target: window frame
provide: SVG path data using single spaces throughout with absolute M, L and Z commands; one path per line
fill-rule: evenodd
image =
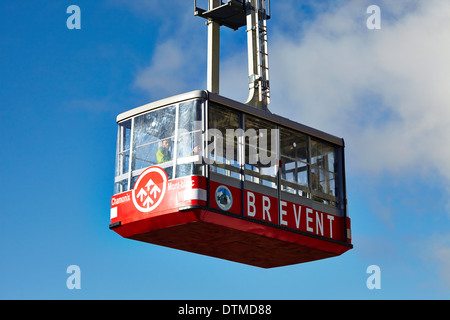
M 188 155 L 182 157 L 178 155 L 179 125 L 179 109 L 181 105 L 190 101 L 201 101 L 200 110 L 200 121 L 202 124 L 200 128 L 196 128 L 192 131 L 183 131 L 181 135 L 193 135 L 197 134 L 200 138 L 200 150 L 203 151 L 205 126 L 204 127 L 205 103 L 204 99 L 198 98 L 194 98 L 165 105 L 142 112 L 126 118 L 118 123 L 118 129 L 116 149 L 115 180 L 114 194 L 131 190 L 139 175 L 147 168 L 153 165 L 157 165 L 161 167 L 165 170 L 171 168 L 170 179 L 179 178 L 182 176 L 177 176 L 177 169 L 178 165 L 185 165 L 190 163 L 195 164 L 200 164 L 202 169 L 200 175 L 204 175 L 205 171 L 204 166 L 201 162 L 201 155 Z M 138 141 L 135 138 L 135 129 L 136 119 L 154 112 L 164 112 L 164 109 L 175 107 L 175 113 L 174 117 L 175 121 L 172 135 L 158 138 L 151 141 L 145 141 L 137 146 Z M 172 160 L 161 163 L 153 163 L 149 162 L 149 166 L 140 167 L 136 169 L 136 161 L 150 161 L 149 159 L 137 159 L 136 153 L 141 148 L 152 145 L 161 145 L 161 141 L 171 138 L 172 148 Z M 122 151 L 124 126 L 121 124 L 131 121 L 130 144 L 129 149 Z M 117 174 L 118 170 L 123 168 L 120 158 L 124 152 L 129 152 L 128 168 L 123 174 Z M 126 179 L 126 188 L 122 188 Z M 121 188 L 117 187 L 122 184 Z
M 238 110 L 229 110 L 239 115 L 239 131 L 238 142 L 236 145 L 241 149 L 233 153 L 240 155 L 239 169 L 229 164 L 229 159 L 226 159 L 227 163 L 215 163 L 216 158 L 210 159 L 208 166 L 212 172 L 238 180 L 242 180 L 245 189 L 245 183 L 250 183 L 277 190 L 284 193 L 290 193 L 303 198 L 310 199 L 317 203 L 332 207 L 337 208 L 339 202 L 343 201 L 338 193 L 342 191 L 338 188 L 339 180 L 342 174 L 336 168 L 341 166 L 336 162 L 340 161 L 336 150 L 340 147 L 335 144 L 302 131 L 283 125 L 271 120 L 258 118 L 258 116 Z M 245 133 L 247 128 L 245 126 L 247 116 L 260 119 L 266 123 L 270 123 L 277 132 L 275 155 L 276 161 L 275 175 L 267 175 L 254 169 L 255 165 L 245 163 L 248 158 L 248 151 L 246 137 Z M 283 143 L 281 135 L 281 130 L 285 130 L 294 132 L 304 136 L 306 140 L 306 158 L 295 158 L 281 153 L 281 147 Z M 279 161 L 283 158 L 288 158 L 306 167 L 307 185 L 281 178 L 281 173 L 283 164 Z M 331 171 L 313 162 L 312 142 L 324 145 L 333 149 L 333 163 L 334 171 Z M 312 175 L 317 171 L 322 171 L 333 178 L 320 181 L 317 183 L 332 183 L 332 187 L 323 188 L 333 190 L 333 194 L 331 194 L 314 189 L 312 185 Z M 217 108 L 227 111 L 227 106 L 216 102 L 209 102 L 207 110 L 208 116 Z M 286 185 L 296 191 L 294 193 L 282 188 Z M 218 129 L 216 128 L 210 128 L 211 124 L 208 117 L 207 129 Z M 207 138 L 207 144 L 212 143 L 212 139 Z M 232 171 L 241 173 L 233 176 Z M 259 149 L 257 153 L 259 156 Z

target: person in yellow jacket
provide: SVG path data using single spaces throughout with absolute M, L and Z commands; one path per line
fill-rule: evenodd
M 166 139 L 162 141 L 162 145 L 158 150 L 156 154 L 157 162 L 158 164 L 166 162 L 172 160 L 172 155 L 170 149 L 170 139 Z

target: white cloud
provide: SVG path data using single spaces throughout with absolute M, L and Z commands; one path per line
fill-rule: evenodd
M 172 38 L 158 45 L 155 50 L 150 63 L 147 67 L 139 71 L 135 80 L 135 86 L 145 91 L 154 98 L 162 98 L 190 90 L 199 89 L 198 87 L 191 87 L 192 83 L 198 81 L 199 62 L 202 62 L 202 52 L 198 50 L 198 46 L 190 47 L 176 38 Z
M 155 100 L 191 90 L 201 89 L 200 85 L 206 82 L 206 73 L 201 72 L 206 68 L 206 28 L 203 19 L 194 17 L 194 11 L 192 2 L 183 0 L 165 1 L 158 1 L 136 0 L 132 1 L 118 0 L 108 0 L 110 4 L 127 8 L 141 18 L 152 19 L 157 28 L 148 30 L 149 33 L 157 34 L 157 43 L 152 52 L 149 52 L 150 59 L 146 65 L 137 70 L 134 83 L 135 87 L 147 93 L 150 99 Z
M 271 57 L 273 112 L 291 115 L 295 105 L 295 118 L 302 122 L 346 138 L 353 165 L 366 172 L 403 172 L 412 168 L 416 170 L 429 169 L 436 170 L 444 177 L 450 181 L 450 145 L 450 42 L 447 37 L 450 32 L 450 2 L 432 1 L 402 1 L 403 5 L 385 1 L 380 5 L 382 13 L 382 30 L 368 30 L 365 23 L 367 6 L 361 2 L 351 1 L 332 12 L 321 14 L 312 25 L 297 38 L 288 38 L 281 34 L 274 35 L 271 45 Z
M 447 287 L 450 288 L 450 246 L 449 244 L 445 245 L 442 245 L 436 248 L 435 249 L 434 253 L 435 257 L 434 257 L 437 262 L 438 260 L 438 272 L 442 278 L 444 280 Z
M 220 94 L 227 97 L 243 102 L 247 100 L 249 92 L 248 85 L 248 74 L 247 51 L 246 46 L 241 50 L 233 52 L 234 54 L 227 57 L 221 61 L 220 76 Z
M 424 261 L 428 268 L 435 270 L 443 281 L 443 285 L 448 289 L 450 288 L 450 233 L 445 234 L 435 234 L 427 238 L 423 238 L 420 242 L 417 243 L 417 252 L 420 258 Z
M 450 181 L 450 137 L 450 42 L 447 37 L 450 32 L 450 3 L 439 0 L 419 1 L 415 0 L 378 2 L 381 9 L 382 30 L 368 30 L 366 25 L 368 1 L 357 1 L 353 0 L 331 8 L 309 4 L 315 11 L 317 18 L 295 34 L 292 30 L 286 35 L 275 25 L 276 32 L 270 33 L 270 58 L 272 93 L 272 111 L 346 138 L 351 165 L 365 172 L 377 174 L 381 172 L 406 172 L 412 169 L 438 171 L 441 176 Z M 205 83 L 206 49 L 206 27 L 197 23 L 199 18 L 195 18 L 185 3 L 186 8 L 177 10 L 177 21 L 168 19 L 165 28 L 167 34 L 156 47 L 149 65 L 137 74 L 135 84 L 151 94 L 168 95 L 195 88 Z M 222 57 L 221 93 L 242 101 L 246 99 L 246 61 L 244 47 L 242 52 Z M 296 2 L 291 1 L 284 4 L 284 10 L 291 12 L 286 6 L 298 9 Z M 148 9 L 161 12 L 163 8 L 148 4 Z M 274 17 L 269 23 L 277 23 Z M 244 78 L 238 82 L 237 75 Z
M 270 32 L 269 46 L 272 90 L 272 111 L 306 124 L 346 138 L 349 165 L 366 173 L 404 173 L 414 171 L 418 173 L 438 172 L 445 180 L 450 181 L 450 126 L 450 42 L 447 37 L 450 32 L 450 2 L 438 0 L 420 1 L 414 0 L 396 1 L 378 0 L 381 10 L 382 30 L 370 30 L 366 28 L 367 8 L 372 1 L 352 0 L 329 8 L 308 3 L 310 10 L 315 18 L 296 32 L 292 29 L 283 34 L 283 24 L 275 19 L 278 12 L 272 12 L 273 18 L 268 25 L 276 32 Z M 185 4 L 180 1 L 176 21 L 167 18 L 160 42 L 153 53 L 150 63 L 137 74 L 135 84 L 153 96 L 161 97 L 197 88 L 206 82 L 206 28 Z M 245 48 L 236 53 L 226 49 L 227 43 L 222 42 L 223 51 L 221 72 L 221 93 L 244 102 L 247 93 Z M 288 1 L 281 7 L 288 12 L 299 10 L 297 1 Z M 147 9 L 162 13 L 163 9 L 149 4 Z

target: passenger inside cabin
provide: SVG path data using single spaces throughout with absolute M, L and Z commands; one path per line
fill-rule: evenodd
M 323 192 L 323 188 L 321 184 L 317 181 L 316 175 L 313 171 L 313 173 L 311 173 L 311 188 L 318 191 Z
M 201 175 L 202 173 L 202 164 L 198 162 L 203 160 L 199 160 L 199 161 L 195 163 L 192 164 L 192 174 L 197 175 Z M 193 150 L 191 154 L 192 156 L 199 155 L 200 153 L 200 146 L 197 144 L 193 149 Z
M 171 144 L 171 142 L 170 138 L 167 138 L 162 141 L 162 145 L 161 146 L 158 150 L 156 154 L 157 161 L 158 165 L 172 160 L 172 154 L 170 150 Z M 169 179 L 172 179 L 172 174 L 173 170 L 171 166 L 169 167 L 165 167 L 163 168 L 166 172 Z
M 319 181 L 318 182 L 315 172 L 311 173 L 311 186 L 312 190 L 321 192 L 323 193 L 324 191 L 322 186 Z M 323 199 L 319 198 L 321 197 L 313 196 L 312 199 L 316 201 L 323 202 Z
M 157 161 L 158 165 L 159 164 L 172 160 L 172 157 L 170 149 L 170 139 L 165 139 L 162 141 L 162 145 L 158 150 L 156 155 Z

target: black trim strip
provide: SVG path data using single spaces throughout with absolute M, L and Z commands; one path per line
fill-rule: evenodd
M 121 221 L 120 221 L 113 223 L 109 225 L 109 228 L 112 229 L 119 227 L 122 225 Z

